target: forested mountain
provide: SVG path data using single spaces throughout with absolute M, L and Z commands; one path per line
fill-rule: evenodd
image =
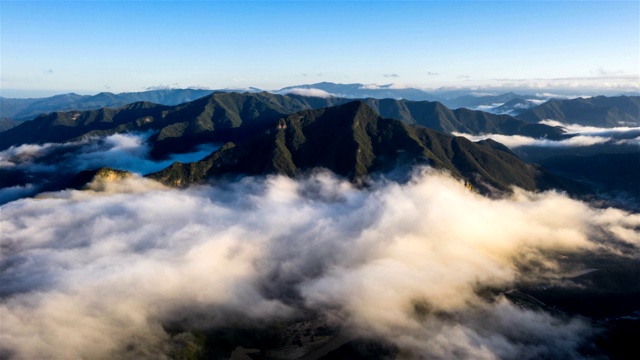
M 590 98 L 579 98 L 567 100 L 562 100 L 554 99 L 522 113 L 517 116 L 520 119 L 531 122 L 537 122 L 548 119 L 556 120 L 564 123 L 577 124 L 589 126 L 608 127 L 631 126 L 640 126 L 640 96 L 624 96 L 612 97 L 598 96 Z
M 509 190 L 512 185 L 531 190 L 550 187 L 557 184 L 555 179 L 537 167 L 523 162 L 502 145 L 490 140 L 476 143 L 419 126 L 408 125 L 398 120 L 383 118 L 364 102 L 356 100 L 340 106 L 301 111 L 281 119 L 264 133 L 238 145 L 229 143 L 199 162 L 186 164 L 176 163 L 150 177 L 172 186 L 185 186 L 226 174 L 283 174 L 291 176 L 319 167 L 328 169 L 335 173 L 355 180 L 372 173 L 390 171 L 400 166 L 409 166 L 417 164 L 428 164 L 436 168 L 447 170 L 484 192 L 495 190 Z
M 153 155 L 160 156 L 168 153 L 186 151 L 201 143 L 214 142 L 239 141 L 256 132 L 268 128 L 281 117 L 303 110 L 327 107 L 347 103 L 350 99 L 329 97 L 324 98 L 293 95 L 287 96 L 268 93 L 234 93 L 218 92 L 191 102 L 174 106 L 160 105 L 148 102 L 138 102 L 118 108 L 103 108 L 98 110 L 57 112 L 42 115 L 31 121 L 27 121 L 16 127 L 0 133 L 0 149 L 27 143 L 62 142 L 88 136 L 100 136 L 129 131 L 154 131 L 150 140 L 154 148 Z M 486 133 L 515 134 L 536 137 L 545 136 L 553 139 L 561 136 L 563 130 L 545 125 L 533 124 L 505 115 L 497 115 L 464 109 L 452 110 L 437 102 L 398 100 L 387 99 L 379 100 L 370 98 L 363 101 L 384 117 L 400 120 L 408 124 L 416 124 L 445 132 L 460 132 L 474 134 Z

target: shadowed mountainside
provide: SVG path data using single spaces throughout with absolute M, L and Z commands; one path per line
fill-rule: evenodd
M 176 162 L 164 170 L 148 176 L 170 186 L 186 186 L 227 174 L 281 174 L 293 176 L 318 167 L 329 169 L 335 173 L 356 180 L 373 173 L 390 171 L 398 167 L 425 164 L 451 172 L 455 176 L 464 179 L 482 192 L 489 193 L 495 190 L 508 191 L 512 185 L 531 190 L 560 186 L 558 180 L 538 167 L 521 161 L 504 146 L 491 140 L 474 143 L 462 137 L 455 137 L 423 127 L 407 125 L 400 121 L 381 117 L 363 101 L 355 101 L 339 106 L 304 111 L 279 119 L 277 124 L 258 136 L 239 144 L 228 143 L 201 161 L 185 164 Z
M 175 106 L 167 106 L 144 102 L 133 103 L 117 109 L 105 108 L 99 110 L 58 112 L 42 115 L 31 121 L 27 121 L 16 127 L 0 133 L 0 149 L 28 143 L 64 142 L 90 136 L 102 136 L 118 133 L 136 131 L 142 132 L 149 131 L 155 132 L 149 140 L 153 147 L 152 155 L 159 157 L 172 153 L 188 151 L 199 144 L 213 142 L 241 141 L 272 126 L 280 118 L 299 111 L 343 104 L 352 100 L 341 98 L 323 98 L 292 95 L 284 96 L 264 92 L 260 93 L 214 93 L 191 102 Z M 416 124 L 445 132 L 461 132 L 474 134 L 489 133 L 555 138 L 561 137 L 562 130 L 554 127 L 530 123 L 505 115 L 497 115 L 464 109 L 452 110 L 437 102 L 397 100 L 387 99 L 379 100 L 370 98 L 363 101 L 383 117 L 397 119 L 409 124 Z

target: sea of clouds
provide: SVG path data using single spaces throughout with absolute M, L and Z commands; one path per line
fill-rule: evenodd
M 172 335 L 162 326 L 178 322 L 186 329 L 213 329 L 243 322 L 259 324 L 290 319 L 302 313 L 312 313 L 352 335 L 392 342 L 404 353 L 429 358 L 507 359 L 538 358 L 580 358 L 579 349 L 596 331 L 586 320 L 561 318 L 516 306 L 501 295 L 489 300 L 478 293 L 487 286 L 509 290 L 518 280 L 560 277 L 564 267 L 556 254 L 583 254 L 603 252 L 636 258 L 640 247 L 640 216 L 615 209 L 596 209 L 557 192 L 533 193 L 516 190 L 511 196 L 493 200 L 470 191 L 449 175 L 426 168 L 417 171 L 406 184 L 380 180 L 363 189 L 324 171 L 297 180 L 281 176 L 247 177 L 235 182 L 198 186 L 187 189 L 168 189 L 152 181 L 137 177 L 103 185 L 87 191 L 68 190 L 15 201 L 1 206 L 0 309 L 3 324 L 0 357 L 29 359 L 42 358 L 165 358 L 171 354 Z

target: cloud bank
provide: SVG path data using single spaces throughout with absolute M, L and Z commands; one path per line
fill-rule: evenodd
M 463 133 L 453 132 L 452 134 L 456 136 L 462 136 L 474 142 L 490 139 L 494 140 L 503 144 L 510 148 L 515 148 L 525 146 L 554 147 L 573 147 L 588 146 L 605 143 L 611 140 L 610 138 L 595 136 L 576 136 L 563 140 L 552 140 L 541 138 L 535 138 L 518 135 L 485 134 L 481 135 L 474 135 Z
M 364 190 L 324 172 L 298 180 L 283 177 L 245 178 L 237 182 L 179 190 L 157 188 L 144 179 L 128 179 L 128 184 L 108 184 L 99 191 L 63 191 L 48 198 L 19 200 L 2 206 L 0 275 L 3 330 L 0 348 L 2 356 L 20 358 L 75 358 L 168 357 L 177 335 L 168 333 L 163 326 L 176 323 L 187 329 L 208 329 L 242 323 L 261 324 L 294 317 L 302 313 L 312 313 L 349 333 L 392 342 L 406 354 L 431 358 L 578 358 L 578 348 L 594 331 L 580 319 L 559 319 L 538 311 L 521 309 L 499 295 L 489 300 L 478 294 L 486 286 L 507 289 L 520 279 L 540 276 L 561 276 L 563 265 L 548 254 L 560 251 L 564 254 L 615 250 L 606 239 L 620 239 L 637 250 L 640 245 L 640 216 L 616 210 L 598 210 L 554 192 L 534 194 L 517 190 L 509 199 L 489 199 L 469 191 L 449 176 L 428 169 L 417 173 L 406 185 L 381 181 Z M 536 273 L 523 269 L 535 262 Z
M 149 158 L 150 146 L 146 141 L 150 134 L 115 134 L 102 138 L 94 137 L 75 142 L 59 143 L 48 143 L 40 145 L 27 144 L 18 146 L 13 146 L 6 150 L 0 152 L 0 168 L 18 168 L 35 171 L 60 171 L 64 168 L 68 168 L 74 171 L 104 167 L 110 167 L 142 174 L 158 171 L 168 166 L 174 161 L 190 162 L 199 160 L 212 152 L 217 147 L 213 145 L 206 145 L 191 153 L 172 155 L 169 160 L 158 161 Z
M 571 124 L 567 125 L 553 120 L 544 120 L 539 123 L 551 126 L 559 126 L 563 128 L 567 134 L 574 136 L 560 140 L 552 140 L 544 138 L 535 138 L 518 135 L 484 134 L 477 135 L 455 132 L 451 133 L 456 136 L 462 136 L 474 142 L 488 139 L 492 139 L 505 145 L 510 148 L 516 148 L 525 146 L 558 148 L 569 147 L 583 147 L 601 144 L 640 146 L 640 127 L 629 127 L 601 128 Z
M 8 179 L 14 178 L 15 182 L 7 181 L 3 182 L 0 191 L 0 204 L 25 196 L 34 194 L 51 184 L 67 181 L 80 171 L 89 170 L 105 167 L 129 171 L 139 174 L 145 174 L 158 171 L 168 166 L 174 161 L 189 162 L 200 160 L 216 149 L 217 145 L 202 145 L 193 153 L 175 154 L 165 160 L 155 160 L 150 158 L 149 154 L 151 147 L 146 141 L 151 133 L 143 134 L 115 134 L 101 138 L 95 137 L 74 142 L 60 143 L 48 143 L 40 145 L 26 144 L 0 151 L 0 173 Z
M 569 134 L 581 134 L 599 136 L 607 136 L 613 134 L 619 134 L 633 132 L 640 132 L 640 127 L 623 127 L 604 128 L 589 126 L 585 126 L 577 124 L 567 124 L 554 120 L 549 119 L 540 121 L 541 124 L 552 126 L 558 126 L 563 128 Z

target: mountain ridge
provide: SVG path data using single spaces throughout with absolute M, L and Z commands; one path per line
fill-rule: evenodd
M 342 98 L 323 98 L 294 95 L 288 96 L 266 93 L 230 93 L 214 93 L 187 103 L 174 106 L 159 105 L 148 102 L 138 102 L 115 109 L 103 108 L 98 110 L 59 112 L 44 114 L 31 121 L 27 121 L 18 126 L 0 133 L 0 150 L 10 146 L 28 143 L 61 142 L 89 136 L 101 136 L 130 131 L 155 131 L 149 140 L 153 145 L 152 155 L 160 157 L 172 152 L 184 152 L 201 143 L 238 141 L 267 128 L 280 117 L 303 110 L 344 104 L 353 100 Z M 384 117 L 395 118 L 409 124 L 416 124 L 447 132 L 464 132 L 473 134 L 488 133 L 502 133 L 507 135 L 542 136 L 557 138 L 562 136 L 562 129 L 545 125 L 533 124 L 505 115 L 497 115 L 464 109 L 451 110 L 437 102 L 384 99 L 380 100 L 371 98 L 362 100 Z
M 186 164 L 175 162 L 167 168 L 147 176 L 166 185 L 183 187 L 227 175 L 256 175 L 279 174 L 290 176 L 299 175 L 318 167 L 326 169 L 355 181 L 374 173 L 384 173 L 400 167 L 423 164 L 447 171 L 471 184 L 482 192 L 509 191 L 513 185 L 530 190 L 553 187 L 556 180 L 537 166 L 524 163 L 502 145 L 492 141 L 474 143 L 462 137 L 454 137 L 422 126 L 408 125 L 398 120 L 383 118 L 363 101 L 357 100 L 342 105 L 319 109 L 304 110 L 279 119 L 272 128 L 242 143 L 228 143 L 202 160 Z
M 551 119 L 565 123 L 589 126 L 607 127 L 630 126 L 640 126 L 640 96 L 622 96 L 612 97 L 599 96 L 590 98 L 580 98 L 565 100 L 555 99 L 523 112 L 518 115 L 516 118 L 530 122 L 537 122 L 544 120 Z

